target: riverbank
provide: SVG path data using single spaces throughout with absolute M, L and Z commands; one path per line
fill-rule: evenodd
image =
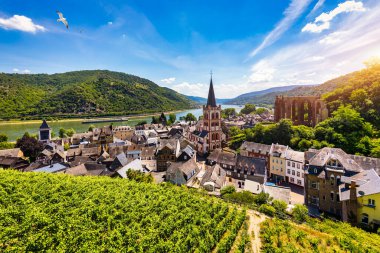
M 52 120 L 47 120 L 48 124 L 50 122 L 64 123 L 71 122 L 79 122 L 89 120 L 110 120 L 114 119 L 125 118 L 129 120 L 132 119 L 137 119 L 144 118 L 161 115 L 162 112 L 158 112 L 156 113 L 139 114 L 133 115 L 124 116 L 104 117 L 84 118 L 82 117 L 66 119 Z M 18 120 L 0 121 L 0 125 L 7 125 L 32 124 L 36 124 L 41 123 L 42 119 L 41 117 L 41 120 Z M 165 115 L 174 114 L 180 113 L 185 111 L 194 110 L 192 109 L 183 109 L 185 110 L 180 110 L 170 111 L 164 112 Z

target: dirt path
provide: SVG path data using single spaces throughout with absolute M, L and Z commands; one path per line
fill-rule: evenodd
M 265 215 L 264 215 L 252 210 L 248 210 L 247 212 L 249 216 L 249 223 L 248 234 L 250 235 L 251 241 L 251 245 L 253 253 L 259 253 L 260 251 L 261 246 L 260 233 L 260 223 L 264 221 L 266 219 Z

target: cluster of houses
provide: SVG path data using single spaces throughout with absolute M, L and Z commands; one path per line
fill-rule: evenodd
M 254 127 L 256 123 L 270 122 L 274 122 L 274 115 L 269 112 L 269 110 L 268 110 L 263 113 L 259 114 L 252 114 L 232 115 L 222 121 L 227 128 L 233 127 L 237 127 L 241 129 L 245 129 Z
M 269 145 L 250 142 L 244 142 L 239 149 L 239 153 L 225 148 L 226 134 L 222 131 L 221 106 L 217 106 L 211 79 L 207 103 L 203 108 L 203 119 L 196 122 L 178 122 L 170 127 L 163 124 L 147 124 L 134 127 L 126 126 L 107 126 L 84 133 L 78 133 L 69 138 L 51 140 L 51 129 L 44 120 L 40 128 L 39 139 L 44 145 L 44 150 L 39 154 L 34 162 L 29 164 L 20 149 L 0 150 L 0 168 L 13 168 L 24 171 L 55 173 L 63 173 L 76 176 L 105 176 L 126 178 L 128 169 L 153 174 L 157 183 L 166 181 L 179 185 L 204 189 L 216 195 L 225 185 L 233 185 L 239 190 L 245 190 L 257 194 L 263 191 L 276 198 L 291 202 L 289 196 L 292 188 L 297 189 L 303 194 L 302 202 L 308 206 L 311 214 L 326 213 L 354 224 L 364 224 L 378 229 L 380 224 L 380 159 L 346 154 L 343 150 L 327 147 L 319 150 L 311 149 L 305 152 L 296 151 L 286 146 L 278 144 Z

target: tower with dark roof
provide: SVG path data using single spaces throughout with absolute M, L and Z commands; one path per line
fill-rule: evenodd
M 39 129 L 39 141 L 46 142 L 50 141 L 51 139 L 51 129 L 47 123 L 46 120 L 43 120 L 43 122 Z
M 215 149 L 222 147 L 222 142 L 223 134 L 221 124 L 221 106 L 216 104 L 216 100 L 214 90 L 213 84 L 212 73 L 211 74 L 210 83 L 207 101 L 207 104 L 203 106 L 203 131 L 207 132 L 206 143 L 204 143 L 202 148 L 203 153 L 211 152 Z

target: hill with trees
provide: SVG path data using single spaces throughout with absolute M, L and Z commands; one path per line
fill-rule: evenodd
M 0 73 L 0 114 L 0 119 L 23 118 L 29 118 L 45 116 L 69 117 L 88 116 L 107 116 L 157 112 L 181 109 L 187 109 L 192 107 L 196 104 L 185 96 L 165 87 L 161 87 L 149 80 L 128 74 L 103 70 L 92 70 L 88 71 L 78 71 L 51 75 L 45 74 L 32 74 L 28 75 Z

